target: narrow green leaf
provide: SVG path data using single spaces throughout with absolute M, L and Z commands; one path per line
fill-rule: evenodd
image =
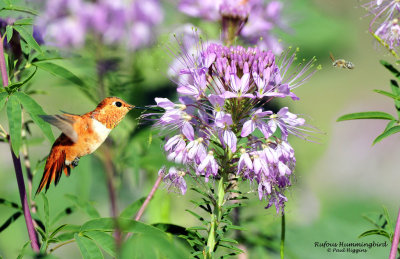
M 95 241 L 99 247 L 100 247 L 106 252 L 113 257 L 115 257 L 116 256 L 115 241 L 113 237 L 111 235 L 104 232 L 98 231 L 91 231 L 89 232 L 85 232 L 84 235 Z
M 49 230 L 49 205 L 48 200 L 45 194 L 43 193 L 42 192 L 41 196 L 43 200 L 44 219 L 45 228 L 46 230 L 46 234 Z
M 226 244 L 219 244 L 219 246 L 225 247 L 241 253 L 244 253 L 244 251 L 232 245 Z
M 10 5 L 5 7 L 4 7 L 0 9 L 0 12 L 4 10 L 6 10 L 22 12 L 34 15 L 38 15 L 38 12 L 32 9 L 20 6 Z
M 7 113 L 9 124 L 9 132 L 13 151 L 16 156 L 19 157 L 19 152 L 22 141 L 21 132 L 22 128 L 21 107 L 20 105 L 17 97 L 13 95 L 12 95 L 8 98 L 7 109 Z
M 0 198 L 0 205 L 3 205 L 13 208 L 20 210 L 22 210 L 22 207 L 16 203 L 9 201 L 6 200 L 2 198 Z
M 13 29 L 11 25 L 7 25 L 6 28 L 7 43 L 9 43 L 12 38 L 13 34 Z
M 197 218 L 199 220 L 203 222 L 206 220 L 201 216 L 194 212 L 188 209 L 184 210 L 188 212 Z
M 20 25 L 16 25 L 12 27 L 20 34 L 20 35 L 31 48 L 41 53 L 42 51 L 39 45 L 36 41 L 31 33 L 24 27 Z
M 31 80 L 36 73 L 37 69 L 35 66 L 35 70 L 24 80 L 19 82 L 11 83 L 8 87 L 8 92 L 11 93 L 18 91 L 19 89 Z
M 101 251 L 93 241 L 88 238 L 83 236 L 79 236 L 78 234 L 75 234 L 74 237 L 77 243 L 82 255 L 84 259 L 97 259 L 104 258 L 102 253 Z
M 387 113 L 383 112 L 376 111 L 372 111 L 370 112 L 363 112 L 347 114 L 342 116 L 337 119 L 337 121 L 353 120 L 360 119 L 379 119 L 392 120 L 396 120 L 393 116 Z
M 4 92 L 0 93 L 0 111 L 3 109 L 4 105 L 7 100 L 8 93 L 7 92 Z
M 65 68 L 57 64 L 56 64 L 49 62 L 42 61 L 38 61 L 31 64 L 33 65 L 48 72 L 49 72 L 54 75 L 58 76 L 67 80 L 79 86 L 85 86 L 85 84 L 81 79 L 71 72 Z
M 234 240 L 235 239 L 226 238 L 222 238 L 221 237 L 220 242 L 226 242 L 231 243 L 238 244 L 238 241 Z
M 400 100 L 400 96 L 394 94 L 383 90 L 374 89 L 376 90 L 372 90 L 375 92 L 391 98 L 395 100 Z
M 135 201 L 123 210 L 121 214 L 120 215 L 121 218 L 130 218 L 134 217 L 134 216 L 137 212 L 144 202 L 146 198 L 147 197 L 143 197 Z
M 22 213 L 23 212 L 19 211 L 15 213 L 6 220 L 0 227 L 0 234 L 3 231 L 19 218 L 22 214 Z
M 247 230 L 243 227 L 234 225 L 227 225 L 228 230 L 229 229 L 242 230 L 242 231 Z
M 397 121 L 393 120 L 389 122 L 385 128 L 384 132 L 385 131 L 387 131 L 388 130 L 397 124 Z
M 37 126 L 41 129 L 44 134 L 49 140 L 52 144 L 54 141 L 54 136 L 52 132 L 50 124 L 42 120 L 39 116 L 40 115 L 44 115 L 46 114 L 43 110 L 41 106 L 33 99 L 29 96 L 24 93 L 20 92 L 13 94 L 17 97 L 24 108 L 29 114 L 31 118 Z
M 400 73 L 393 65 L 386 61 L 382 60 L 380 60 L 380 63 L 393 74 L 396 78 L 400 78 Z
M 378 235 L 386 237 L 390 239 L 390 236 L 388 232 L 384 230 L 379 229 L 376 229 L 372 230 L 366 231 L 359 235 L 358 238 L 360 238 L 373 235 Z
M 20 19 L 14 22 L 14 25 L 33 25 L 33 23 L 34 23 L 32 18 L 22 18 L 24 19 Z
M 49 238 L 50 239 L 54 238 L 55 235 L 68 226 L 68 224 L 65 224 L 61 225 L 54 230 L 50 235 Z
M 208 229 L 204 227 L 198 226 L 193 226 L 195 227 L 190 227 L 186 229 L 190 231 L 191 230 L 202 230 L 207 231 Z
M 393 127 L 385 131 L 380 135 L 373 141 L 373 145 L 374 145 L 382 140 L 387 137 L 393 134 L 400 132 L 400 126 L 393 126 Z

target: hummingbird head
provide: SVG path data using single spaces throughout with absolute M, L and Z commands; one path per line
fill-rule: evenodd
M 108 97 L 101 101 L 91 115 L 97 120 L 107 127 L 107 128 L 112 129 L 117 126 L 129 111 L 135 107 L 135 106 L 129 104 L 117 97 Z

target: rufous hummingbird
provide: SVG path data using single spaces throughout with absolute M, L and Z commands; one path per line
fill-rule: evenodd
M 61 115 L 41 115 L 40 117 L 45 121 L 55 126 L 61 130 L 62 134 L 57 138 L 52 147 L 46 162 L 43 175 L 39 186 L 35 194 L 40 193 L 45 186 L 47 191 L 51 183 L 54 181 L 56 186 L 59 181 L 63 171 L 68 177 L 72 168 L 77 167 L 80 157 L 93 153 L 105 140 L 113 128 L 117 126 L 129 111 L 135 107 L 116 97 L 108 97 L 99 103 L 95 110 L 82 115 L 74 115 L 66 113 Z

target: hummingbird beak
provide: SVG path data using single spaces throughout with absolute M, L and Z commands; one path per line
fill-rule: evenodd
M 144 107 L 140 107 L 136 106 L 133 108 L 137 109 L 148 110 L 148 108 Z
M 134 109 L 136 107 L 133 105 L 129 105 L 128 108 L 130 110 Z

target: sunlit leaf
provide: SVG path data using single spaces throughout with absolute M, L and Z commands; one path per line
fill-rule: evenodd
M 58 233 L 62 230 L 66 228 L 67 225 L 68 227 L 68 224 L 64 224 L 62 225 L 61 225 L 54 230 L 50 235 L 49 237 L 50 239 L 52 238 Z
M 83 236 L 79 236 L 78 234 L 75 234 L 74 237 L 77 243 L 82 255 L 84 259 L 97 259 L 104 258 L 102 253 L 101 251 L 93 241 L 88 238 Z
M 23 212 L 19 211 L 15 213 L 6 220 L 0 227 L 0 234 L 3 231 L 19 218 L 22 214 L 22 213 Z
M 11 143 L 14 154 L 18 157 L 21 144 L 22 144 L 22 140 L 21 133 L 22 128 L 21 107 L 17 97 L 13 95 L 12 95 L 8 98 L 7 109 L 7 114 L 9 123 L 10 135 Z
M 24 26 L 18 25 L 14 25 L 13 27 L 20 35 L 30 47 L 38 52 L 42 52 L 42 51 L 39 45 L 34 38 L 31 32 L 28 31 Z
M 24 19 L 20 19 L 14 22 L 14 25 L 33 25 L 34 22 L 32 18 L 22 18 Z
M 146 198 L 147 197 L 143 197 L 135 201 L 123 210 L 120 216 L 122 218 L 130 218 L 134 217 L 137 212 L 142 205 Z
M 203 222 L 206 220 L 201 216 L 194 212 L 188 209 L 185 210 L 194 216 L 199 220 Z
M 36 101 L 29 96 L 21 92 L 18 92 L 14 94 L 19 100 L 23 106 L 24 108 L 29 114 L 31 118 L 35 123 L 42 131 L 47 138 L 48 138 L 51 143 L 54 142 L 54 136 L 52 132 L 50 124 L 47 123 L 40 118 L 39 115 L 43 115 L 47 114 L 45 113 L 40 105 L 36 103 Z
M 360 119 L 379 119 L 392 120 L 396 120 L 393 116 L 387 113 L 383 112 L 376 111 L 372 111 L 370 112 L 363 112 L 347 114 L 342 116 L 337 119 L 337 121 L 353 120 Z
M 102 249 L 113 257 L 117 256 L 116 255 L 115 246 L 115 239 L 109 234 L 104 232 L 98 231 L 89 231 L 91 232 L 86 232 L 83 234 L 96 242 L 98 246 L 100 246 Z
M 400 132 L 400 126 L 393 126 L 393 127 L 385 131 L 380 135 L 373 141 L 373 145 L 379 142 L 385 138 L 393 134 Z

